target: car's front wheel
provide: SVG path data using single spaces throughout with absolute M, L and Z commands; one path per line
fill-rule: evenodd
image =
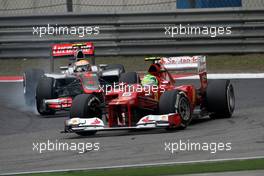
M 96 117 L 98 118 L 102 118 L 102 111 L 100 107 L 101 102 L 100 101 L 95 95 L 91 94 L 79 94 L 81 95 L 77 95 L 73 100 L 72 105 L 70 111 L 70 118 L 92 118 Z M 92 135 L 96 133 L 96 131 L 86 131 L 82 132 L 76 132 L 76 134 L 83 136 L 85 136 Z
M 191 121 L 192 119 L 191 107 L 189 99 L 186 97 L 184 93 L 177 90 L 170 90 L 163 93 L 160 98 L 159 105 L 159 110 L 160 114 L 178 113 L 181 119 L 181 123 L 179 128 L 181 129 L 185 129 Z M 171 127 L 167 130 L 173 129 L 176 127 Z

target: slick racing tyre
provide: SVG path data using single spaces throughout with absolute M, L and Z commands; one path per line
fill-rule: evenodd
M 163 93 L 160 98 L 159 105 L 159 113 L 162 114 L 166 114 L 173 113 L 177 112 L 180 116 L 181 120 L 181 124 L 180 127 L 176 127 L 179 129 L 185 129 L 191 121 L 192 119 L 191 108 L 189 100 L 183 93 L 177 90 L 170 90 Z M 175 129 L 175 127 L 170 127 L 166 129 L 169 130 Z
M 76 118 L 74 117 L 83 118 L 90 118 L 97 117 L 101 119 L 102 117 L 102 111 L 100 107 L 101 102 L 100 101 L 95 95 L 91 94 L 79 94 L 81 95 L 77 95 L 73 100 L 72 105 L 70 111 L 70 118 Z M 86 131 L 84 132 L 77 132 L 76 134 L 83 136 L 92 135 L 96 133 L 96 131 Z
M 78 117 L 79 118 L 91 118 L 96 117 L 101 118 L 102 114 L 100 107 L 101 102 L 100 101 L 95 95 L 91 94 L 79 94 L 81 95 L 77 95 L 73 100 L 72 105 L 70 111 L 70 118 Z
M 232 115 L 234 111 L 235 107 L 235 97 L 233 85 L 231 84 L 230 80 L 210 80 L 207 87 L 206 96 L 206 102 L 209 113 L 211 113 L 210 117 L 215 118 L 230 118 Z
M 108 69 L 119 69 L 120 71 L 120 73 L 125 73 L 125 69 L 123 65 L 121 64 L 108 64 L 105 69 L 107 70 Z
M 35 101 L 35 95 L 37 84 L 40 78 L 44 75 L 44 71 L 40 69 L 29 69 L 31 70 L 26 70 L 23 75 L 23 87 L 24 97 L 26 105 L 30 106 L 34 105 Z
M 40 115 L 51 115 L 55 114 L 55 110 L 51 109 L 48 108 L 45 103 L 45 99 L 54 99 L 58 97 L 55 94 L 53 84 L 54 86 L 54 78 L 48 77 L 42 77 L 38 83 L 36 91 L 36 103 L 37 109 Z
M 140 79 L 138 74 L 135 72 L 129 72 L 121 74 L 119 81 L 120 83 L 124 82 L 123 83 L 131 84 L 135 84 L 140 83 Z

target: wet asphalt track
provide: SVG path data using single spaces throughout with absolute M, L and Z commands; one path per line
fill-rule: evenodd
M 24 102 L 22 92 L 22 83 L 0 83 L 0 173 L 27 171 L 31 171 L 84 168 L 125 165 L 149 163 L 159 163 L 164 162 L 201 160 L 227 158 L 264 156 L 264 79 L 256 79 L 254 80 L 233 80 L 236 96 L 236 110 L 233 118 L 229 119 L 205 120 L 200 120 L 189 126 L 186 130 L 167 133 L 163 130 L 131 132 L 124 131 L 114 132 L 102 132 L 97 134 L 93 137 L 80 137 L 74 134 L 61 134 L 60 132 L 63 128 L 63 123 L 68 113 L 62 113 L 55 116 L 46 118 L 38 115 L 31 109 L 24 107 Z M 177 152 L 172 154 L 164 150 L 164 142 L 180 142 L 178 140 L 196 142 L 232 142 L 232 151 L 219 151 L 214 154 L 209 152 L 199 151 Z M 64 142 L 100 142 L 100 151 L 88 151 L 82 154 L 75 151 L 48 151 L 41 154 L 32 150 L 33 146 L 33 142 L 48 142 L 46 140 Z

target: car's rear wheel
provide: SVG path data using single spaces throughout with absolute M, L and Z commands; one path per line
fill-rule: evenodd
M 23 75 L 23 87 L 24 97 L 26 105 L 30 106 L 34 105 L 35 101 L 35 96 L 37 84 L 40 78 L 44 75 L 44 71 L 40 69 L 28 69 L 30 70 L 26 70 Z
M 54 91 L 54 78 L 48 77 L 42 77 L 39 81 L 37 86 L 36 93 L 36 103 L 37 109 L 40 115 L 51 115 L 55 114 L 55 110 L 48 108 L 44 101 L 47 99 L 53 99 L 57 98 Z
M 230 80 L 210 80 L 207 87 L 206 96 L 206 102 L 209 113 L 211 113 L 210 117 L 215 118 L 230 118 L 232 115 L 234 111 L 235 107 L 235 97 L 233 85 L 231 84 Z
M 92 118 L 96 117 L 98 118 L 102 118 L 102 112 L 100 106 L 101 102 L 100 101 L 95 95 L 91 94 L 80 94 L 75 97 L 72 103 L 72 105 L 70 111 L 70 118 Z M 76 134 L 84 136 L 96 134 L 96 131 L 85 131 L 83 132 L 76 132 Z
M 119 81 L 120 83 L 124 82 L 123 83 L 131 84 L 135 84 L 140 83 L 140 79 L 138 74 L 135 72 L 129 72 L 121 74 Z
M 191 121 L 192 119 L 191 108 L 189 100 L 185 95 L 185 94 L 177 90 L 170 90 L 163 93 L 160 98 L 159 105 L 159 113 L 162 114 L 177 113 L 179 114 L 181 119 L 181 123 L 180 127 L 177 127 L 179 129 L 185 129 Z M 168 130 L 175 129 L 176 127 L 169 127 Z
M 123 65 L 121 64 L 108 64 L 105 69 L 107 70 L 108 69 L 119 69 L 120 71 L 120 73 L 125 73 L 125 69 Z

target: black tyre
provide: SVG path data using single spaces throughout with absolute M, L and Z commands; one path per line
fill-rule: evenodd
M 26 105 L 31 106 L 35 104 L 35 96 L 37 84 L 40 78 L 44 75 L 44 71 L 40 69 L 29 69 L 31 70 L 26 70 L 23 75 L 23 85 L 24 97 Z
M 47 99 L 53 99 L 57 98 L 54 91 L 54 78 L 46 77 L 42 77 L 39 81 L 37 86 L 36 93 L 36 103 L 37 109 L 39 113 L 39 114 L 44 115 L 51 115 L 55 114 L 55 110 L 51 109 L 50 109 L 45 105 L 44 100 Z
M 135 72 L 129 72 L 121 74 L 119 81 L 121 84 L 121 82 L 129 84 L 135 84 L 140 83 L 140 79 L 138 74 Z
M 177 112 L 180 116 L 182 122 L 179 128 L 181 129 L 185 129 L 191 121 L 192 119 L 191 108 L 189 100 L 185 95 L 177 90 L 171 90 L 163 93 L 160 98 L 159 105 L 159 113 L 162 114 L 166 114 L 173 113 Z M 176 129 L 173 127 L 171 127 L 167 130 Z
M 119 69 L 120 71 L 120 73 L 125 73 L 125 69 L 123 65 L 121 64 L 111 64 L 107 65 L 105 69 L 107 70 L 108 69 Z
M 230 118 L 232 115 L 234 111 L 235 107 L 235 97 L 233 85 L 231 84 L 230 80 L 210 80 L 208 84 L 208 85 L 206 93 L 206 102 L 208 111 L 211 113 L 210 117 L 215 118 Z
M 100 100 L 94 95 L 90 94 L 80 94 L 75 97 L 73 101 L 72 106 L 70 110 L 70 118 L 76 118 L 74 117 L 83 118 L 91 118 L 95 117 L 102 118 L 102 112 L 100 108 L 100 104 L 101 104 Z M 77 132 L 76 134 L 84 136 L 96 134 L 96 131 L 86 131 L 84 132 Z

